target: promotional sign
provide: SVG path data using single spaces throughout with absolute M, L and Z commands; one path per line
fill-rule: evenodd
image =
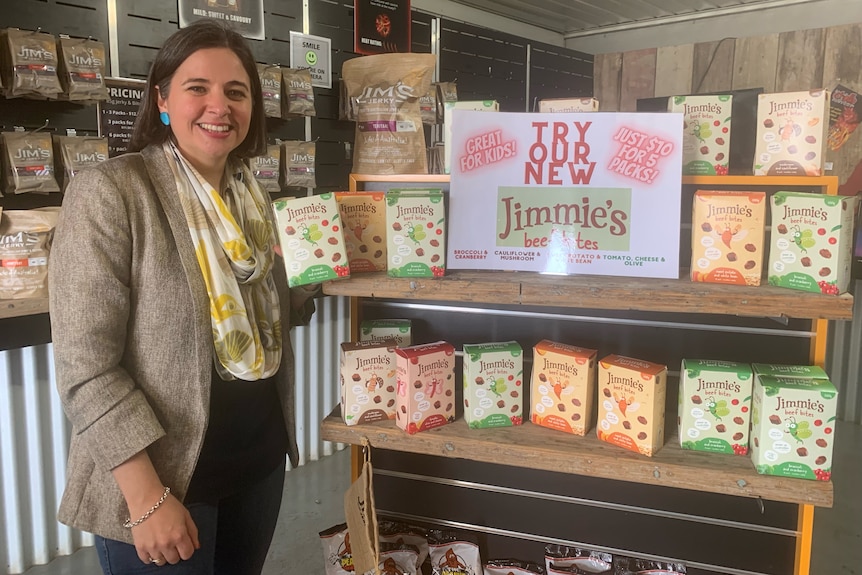
M 105 81 L 108 92 L 108 100 L 98 103 L 99 135 L 108 139 L 109 158 L 126 153 L 143 97 L 146 83 L 142 80 L 106 78 Z
M 827 141 L 830 150 L 835 151 L 841 148 L 858 126 L 862 118 L 862 100 L 859 93 L 839 84 L 831 92 L 829 115 L 829 129 Z
M 258 40 L 265 40 L 263 0 L 178 0 L 179 25 L 182 29 L 198 19 L 207 18 L 222 20 L 228 23 L 236 30 L 245 37 Z
M 410 0 L 354 0 L 354 52 L 367 55 L 391 52 L 399 52 L 404 53 L 411 52 L 411 7 Z
M 454 110 L 453 117 L 447 265 L 450 269 L 520 270 L 562 274 L 589 274 L 669 278 L 679 278 L 682 115 L 669 113 L 578 113 L 566 114 L 488 113 Z
M 322 88 L 332 88 L 331 51 L 331 39 L 290 31 L 290 67 L 296 69 L 309 69 L 312 81 L 312 86 Z

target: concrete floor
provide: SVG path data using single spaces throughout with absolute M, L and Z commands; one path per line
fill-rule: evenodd
M 349 484 L 350 468 L 349 449 L 288 472 L 281 515 L 263 575 L 324 575 L 322 550 L 317 533 L 343 521 L 343 495 Z M 862 575 L 862 504 L 862 425 L 840 424 L 836 436 L 836 459 L 842 463 L 833 479 L 835 491 L 835 506 L 830 509 L 817 509 L 815 513 L 815 529 L 811 567 L 811 575 Z M 101 575 L 94 549 L 86 548 L 71 556 L 57 559 L 48 565 L 32 568 L 24 575 Z

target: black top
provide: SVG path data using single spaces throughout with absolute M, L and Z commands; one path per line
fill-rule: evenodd
M 209 425 L 204 440 L 201 452 L 185 498 L 184 503 L 215 503 L 220 499 L 234 494 L 264 478 L 274 471 L 278 465 L 285 465 L 285 456 L 289 441 L 274 377 L 257 381 L 224 381 L 213 368 Z

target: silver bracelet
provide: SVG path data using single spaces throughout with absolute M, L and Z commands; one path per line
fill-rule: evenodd
M 146 520 L 164 503 L 171 491 L 170 487 L 165 487 L 164 492 L 158 501 L 146 512 L 138 519 L 136 521 L 132 522 L 130 517 L 127 518 L 123 524 L 123 527 L 130 529 L 142 524 Z

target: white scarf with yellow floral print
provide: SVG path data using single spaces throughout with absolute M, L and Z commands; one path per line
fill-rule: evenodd
M 182 156 L 173 143 L 167 141 L 163 148 L 176 181 L 178 193 L 187 221 L 209 298 L 217 371 L 223 379 L 258 380 L 272 376 L 279 367 L 281 356 L 281 330 L 278 295 L 271 271 L 274 259 L 275 234 L 268 215 L 268 205 L 259 186 L 246 166 L 228 164 L 225 178 L 228 186 L 224 199 Z M 241 170 L 242 179 L 235 177 L 235 173 Z

